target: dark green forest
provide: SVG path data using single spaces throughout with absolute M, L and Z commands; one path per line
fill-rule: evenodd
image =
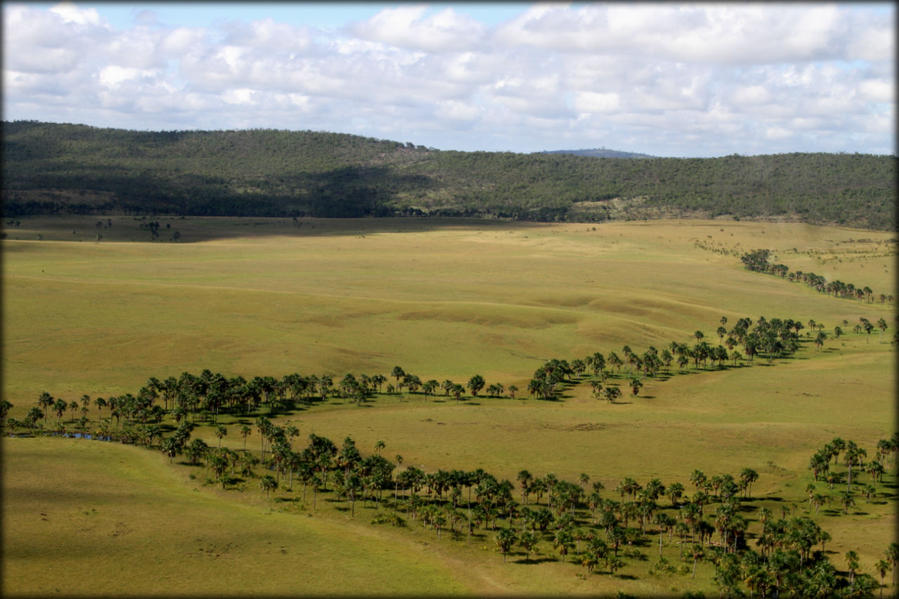
M 102 213 L 199 215 L 348 217 L 409 215 L 434 216 L 474 216 L 535 221 L 598 221 L 666 217 L 784 218 L 818 224 L 836 224 L 892 231 L 896 226 L 896 156 L 815 153 L 711 158 L 600 158 L 557 153 L 533 153 L 441 151 L 413 144 L 328 132 L 271 130 L 142 132 L 17 120 L 3 123 L 3 212 L 5 217 L 61 213 Z

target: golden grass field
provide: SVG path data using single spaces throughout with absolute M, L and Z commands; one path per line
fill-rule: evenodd
M 24 219 L 19 228 L 6 227 L 3 248 L 3 396 L 15 405 L 11 415 L 21 418 L 42 390 L 66 399 L 134 392 L 152 375 L 159 378 L 208 369 L 230 375 L 389 373 L 395 364 L 423 378 L 464 382 L 473 374 L 524 390 L 533 371 L 549 358 L 572 359 L 629 345 L 636 351 L 689 340 L 698 328 L 713 342 L 720 317 L 780 317 L 823 322 L 830 337 L 820 353 L 810 344 L 794 359 L 717 372 L 692 372 L 663 381 L 647 379 L 639 397 L 614 405 L 592 400 L 587 385 L 576 386 L 562 402 L 484 398 L 459 403 L 443 397 L 385 397 L 361 408 L 335 399 L 289 417 L 302 431 L 341 440 L 350 434 L 365 453 L 383 439 L 388 453 L 426 470 L 479 467 L 511 480 L 521 468 L 574 481 L 582 471 L 611 488 L 624 476 L 684 483 L 694 468 L 712 474 L 752 467 L 761 474 L 753 494 L 799 501 L 811 476 L 806 467 L 812 452 L 835 436 L 854 440 L 869 450 L 895 429 L 893 401 L 895 387 L 894 306 L 830 298 L 806 287 L 742 269 L 739 252 L 768 247 L 789 267 L 896 295 L 894 236 L 888 233 L 786 223 L 715 221 L 664 221 L 600 224 L 518 224 L 489 221 L 356 220 L 224 219 L 158 219 L 182 234 L 179 243 L 151 242 L 134 218 L 118 216 L 97 243 L 95 220 L 88 217 Z M 581 569 L 568 563 L 503 564 L 491 542 L 452 541 L 421 530 L 387 530 L 329 508 L 312 518 L 283 512 L 290 503 L 265 502 L 259 493 L 222 492 L 197 483 L 157 452 L 83 441 L 4 439 L 4 590 L 20 593 L 217 593 L 235 590 L 275 593 L 477 593 L 673 593 L 695 588 L 716 593 L 709 568 L 700 568 L 695 579 L 649 577 L 639 562 L 623 570 L 637 578 L 577 577 Z M 862 503 L 853 516 L 820 515 L 837 557 L 854 547 L 868 573 L 893 537 L 895 503 Z M 889 322 L 888 334 L 856 335 L 850 329 L 860 316 Z M 134 572 L 128 580 L 96 573 L 112 566 Z M 200 554 L 205 542 L 223 557 L 178 557 Z M 831 330 L 845 319 L 847 336 L 834 341 Z M 233 428 L 225 443 L 239 449 L 243 443 Z M 139 534 L 111 536 L 119 523 Z M 346 587 L 328 586 L 334 571 Z M 217 442 L 208 428 L 194 434 Z

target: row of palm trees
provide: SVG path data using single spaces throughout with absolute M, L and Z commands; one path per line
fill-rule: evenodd
M 387 394 L 408 392 L 434 395 L 439 391 L 458 400 L 463 399 L 466 390 L 475 398 L 484 389 L 489 397 L 516 397 L 518 387 L 494 382 L 488 386 L 481 374 L 475 374 L 463 385 L 447 379 L 441 383 L 434 379 L 424 380 L 396 365 L 392 371 L 393 382 L 381 374 L 347 374 L 336 383 L 330 374 L 304 376 L 295 372 L 282 377 L 258 376 L 248 380 L 241 376 L 230 377 L 205 369 L 198 375 L 187 372 L 163 379 L 151 376 L 138 393 L 94 399 L 87 395 L 69 402 L 43 391 L 21 424 L 32 429 L 55 413 L 57 430 L 66 411 L 79 416 L 78 423 L 82 430 L 87 429 L 89 409 L 93 402 L 99 418 L 106 409 L 118 428 L 123 420 L 147 424 L 160 423 L 167 414 L 172 414 L 178 423 L 199 418 L 216 424 L 219 414 L 227 413 L 247 416 L 265 406 L 271 414 L 296 408 L 298 403 L 307 404 L 333 397 L 348 398 L 360 404 L 386 389 Z M 584 381 L 587 372 L 594 397 L 613 403 L 622 395 L 621 385 L 608 379 L 622 379 L 621 368 L 626 367 L 623 384 L 637 397 L 643 385 L 643 377 L 655 377 L 664 368 L 671 376 L 673 362 L 683 371 L 692 361 L 694 368 L 707 368 L 710 361 L 722 369 L 729 360 L 736 366 L 747 358 L 751 363 L 757 355 L 770 359 L 788 357 L 800 349 L 800 332 L 806 327 L 800 320 L 775 318 L 769 320 L 762 316 L 755 323 L 749 318 L 739 318 L 729 330 L 727 317 L 722 317 L 716 331 L 720 342 L 717 346 L 707 343 L 703 331 L 695 331 L 693 344 L 674 341 L 660 351 L 652 345 L 640 355 L 626 345 L 621 348 L 622 358 L 614 350 L 605 355 L 597 351 L 580 360 L 550 359 L 536 370 L 527 387 L 530 396 L 545 400 L 555 400 L 568 387 Z M 809 320 L 807 337 L 815 332 L 814 343 L 819 350 L 827 338 L 823 324 Z M 875 325 L 861 316 L 854 332 L 870 334 Z M 888 326 L 882 317 L 876 325 L 884 332 Z M 833 333 L 838 338 L 845 333 L 838 325 Z M 735 349 L 739 344 L 744 353 Z
M 229 474 L 259 478 L 261 488 L 269 495 L 281 486 L 291 492 L 295 480 L 302 483 L 304 504 L 308 487 L 313 491 L 312 511 L 316 510 L 317 494 L 329 491 L 337 501 L 347 501 L 351 517 L 355 517 L 357 501 L 369 502 L 380 511 L 372 522 L 406 526 L 406 517 L 439 535 L 444 531 L 452 536 L 492 534 L 504 561 L 518 547 L 529 561 L 532 554 L 550 546 L 560 560 L 580 563 L 588 573 L 603 571 L 612 574 L 627 565 L 627 560 L 645 558 L 638 548 L 655 542 L 650 536 L 658 534 L 659 561 L 653 569 L 664 572 L 663 544 L 674 548 L 674 535 L 689 570 L 695 575 L 696 563 L 706 558 L 715 566 L 715 579 L 725 593 L 738 594 L 744 588 L 760 596 L 784 593 L 803 596 L 812 591 L 817 597 L 845 593 L 865 597 L 878 586 L 872 576 L 858 572 L 858 565 L 843 574 L 830 563 L 824 549 L 831 536 L 808 516 L 791 516 L 792 508 L 784 508 L 779 519 L 766 506 L 758 510 L 761 531 L 753 535 L 742 505 L 752 499 L 752 484 L 758 480 L 758 472 L 745 467 L 736 477 L 726 473 L 709 476 L 697 469 L 689 477 L 692 495 L 680 481 L 666 486 L 657 478 L 643 484 L 626 476 L 612 490 L 615 496 L 605 496 L 605 485 L 582 473 L 575 483 L 550 474 L 540 477 L 521 469 L 516 478 L 521 500 L 515 501 L 515 485 L 480 469 L 472 471 L 454 469 L 426 472 L 410 464 L 401 470 L 402 456 L 392 461 L 380 455 L 386 445 L 380 440 L 366 457 L 348 436 L 340 447 L 325 437 L 310 435 L 306 448 L 296 452 L 291 446 L 299 431 L 290 425 L 281 428 L 262 416 L 255 424 L 260 437 L 260 460 L 249 452 L 207 447 L 200 439 L 187 443 L 190 424 L 184 423 L 175 434 L 160 445 L 171 459 L 179 452 L 170 445 L 176 436 L 191 464 L 203 463 L 224 487 Z M 827 446 L 845 455 L 856 452 L 857 444 L 836 439 Z M 895 438 L 877 443 L 881 462 L 894 451 Z M 876 566 L 882 578 L 896 563 L 882 560 Z M 253 468 L 261 464 L 265 472 L 258 476 Z M 882 477 L 871 477 L 875 483 L 882 483 Z M 754 536 L 755 550 L 747 543 Z
M 562 391 L 581 380 L 588 371 L 594 397 L 614 403 L 621 395 L 620 385 L 605 382 L 611 378 L 621 378 L 621 367 L 626 367 L 625 384 L 636 397 L 643 386 L 642 377 L 655 377 L 664 368 L 669 376 L 675 374 L 671 367 L 674 362 L 683 371 L 692 361 L 694 368 L 707 368 L 710 362 L 722 369 L 729 360 L 735 365 L 747 358 L 751 363 L 757 355 L 766 357 L 770 360 L 792 356 L 800 347 L 800 331 L 806 327 L 800 320 L 760 317 L 754 322 L 748 317 L 738 319 L 730 329 L 726 327 L 728 319 L 722 316 L 716 331 L 720 342 L 717 346 L 708 343 L 703 332 L 698 330 L 694 334 L 695 344 L 673 341 L 660 351 L 652 345 L 640 355 L 626 345 L 621 348 L 621 356 L 613 350 L 604 356 L 600 351 L 572 361 L 552 359 L 536 370 L 528 386 L 528 392 L 533 396 L 547 400 L 557 399 Z M 810 319 L 809 328 L 817 333 L 814 342 L 819 350 L 827 337 L 821 325 Z M 744 354 L 735 349 L 739 344 L 743 349 Z
M 872 304 L 875 299 L 875 292 L 868 286 L 857 286 L 852 283 L 847 283 L 837 280 L 828 282 L 826 278 L 812 272 L 792 271 L 785 264 L 772 264 L 769 260 L 772 250 L 758 249 L 746 253 L 741 256 L 741 262 L 750 270 L 779 276 L 794 282 L 801 282 L 818 291 L 835 297 L 862 300 Z M 881 303 L 894 303 L 894 295 L 881 293 L 877 297 Z

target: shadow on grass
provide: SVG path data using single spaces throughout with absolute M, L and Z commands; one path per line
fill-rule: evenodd
M 526 565 L 533 564 L 537 564 L 549 562 L 556 562 L 559 560 L 554 557 L 537 557 L 531 558 L 518 559 L 511 563 Z
M 283 497 L 277 496 L 272 500 L 276 503 L 302 503 L 301 497 Z

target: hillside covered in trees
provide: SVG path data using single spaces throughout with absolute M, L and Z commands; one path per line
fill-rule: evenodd
M 785 218 L 818 224 L 831 223 L 875 229 L 895 230 L 896 157 L 821 153 L 709 158 L 598 158 L 555 153 L 519 153 L 441 151 L 412 144 L 327 132 L 270 130 L 141 132 L 74 125 L 19 121 L 3 123 L 3 216 L 62 213 L 105 213 L 347 217 L 407 215 L 479 216 L 541 221 L 598 221 L 633 218 L 734 216 L 740 218 Z

